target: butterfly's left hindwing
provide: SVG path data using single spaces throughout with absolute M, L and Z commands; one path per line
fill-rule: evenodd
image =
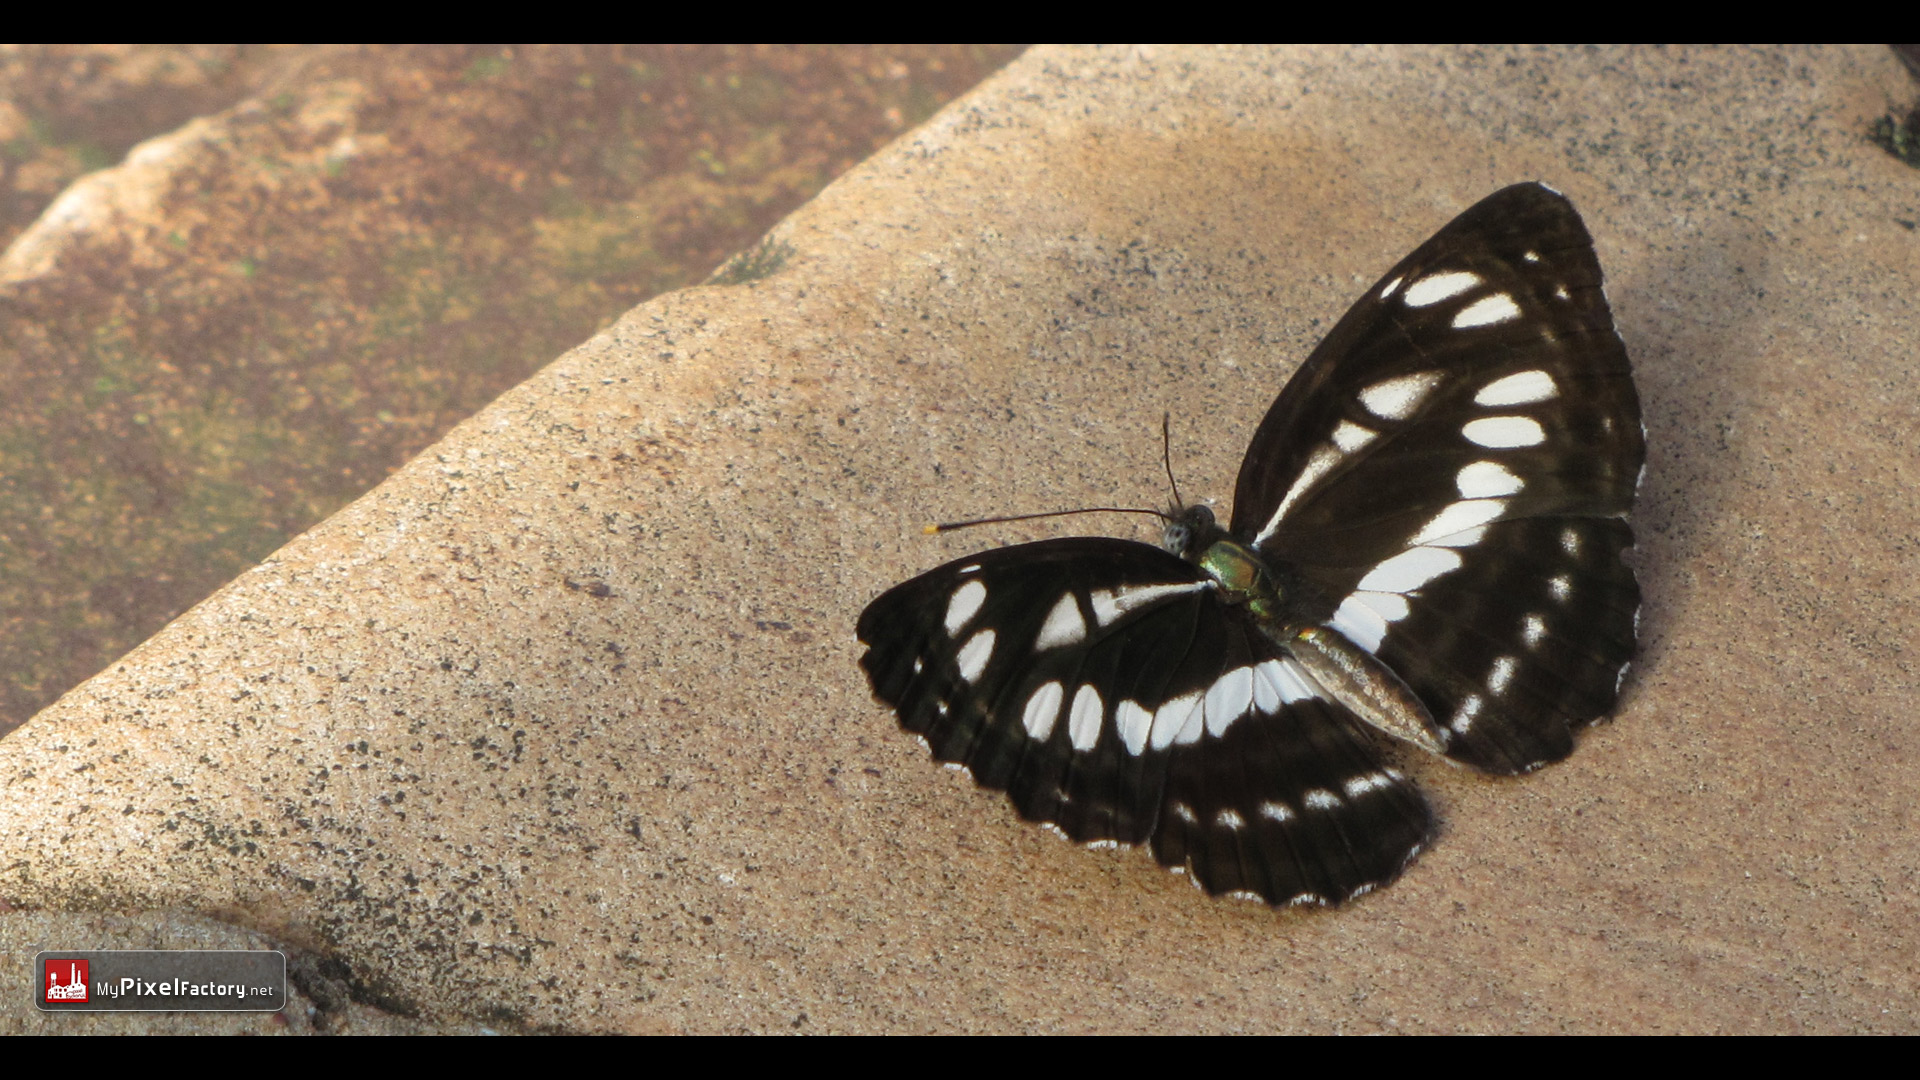
M 896 709 L 903 726 L 924 736 L 937 759 L 966 765 L 981 785 L 1006 790 L 1024 817 L 1050 823 L 1079 842 L 1151 843 L 1161 862 L 1189 869 L 1210 892 L 1242 891 L 1273 903 L 1336 902 L 1395 878 L 1432 830 L 1430 813 L 1415 788 L 1384 766 L 1343 706 L 1327 698 L 1242 607 L 1222 602 L 1212 580 L 1192 564 L 1150 546 L 1099 537 L 1033 543 L 961 559 L 898 586 L 870 604 L 857 626 L 876 695 Z

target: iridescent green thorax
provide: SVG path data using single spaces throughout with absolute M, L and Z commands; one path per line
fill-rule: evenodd
M 1229 539 L 1217 539 L 1200 553 L 1197 564 L 1219 583 L 1221 598 L 1230 603 L 1245 605 L 1256 618 L 1270 625 L 1280 618 L 1285 598 L 1277 580 L 1265 563 L 1250 549 Z
M 1178 509 L 1170 518 L 1164 541 L 1164 547 L 1199 567 L 1218 583 L 1220 598 L 1226 603 L 1243 606 L 1275 636 L 1287 604 L 1295 601 L 1265 561 L 1250 548 L 1238 542 L 1217 523 L 1210 509 L 1202 504 Z

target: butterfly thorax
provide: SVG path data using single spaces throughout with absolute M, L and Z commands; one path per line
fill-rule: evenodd
M 1219 598 L 1227 603 L 1244 606 L 1271 633 L 1288 620 L 1289 605 L 1298 606 L 1297 588 L 1282 583 L 1281 576 L 1252 549 L 1234 540 L 1226 529 L 1218 525 L 1210 509 L 1202 504 L 1179 509 L 1171 518 L 1162 543 L 1166 549 L 1201 568 L 1216 584 Z
M 1290 597 L 1266 562 L 1248 548 L 1223 536 L 1197 553 L 1193 561 L 1217 583 L 1220 598 L 1229 603 L 1244 605 L 1263 626 L 1271 627 L 1287 621 L 1284 617 Z

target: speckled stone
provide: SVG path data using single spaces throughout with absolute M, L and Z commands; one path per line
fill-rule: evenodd
M 770 278 L 678 292 L 648 303 L 471 419 L 368 496 L 306 534 L 0 743 L 0 898 L 50 909 L 193 911 L 345 962 L 364 1001 L 395 1011 L 540 1029 L 652 1031 L 1920 1031 L 1919 717 L 1914 707 L 1920 520 L 1914 496 L 1920 175 L 1866 142 L 1865 125 L 1913 87 L 1887 50 L 1037 49 L 834 186 L 775 230 L 794 253 Z M 1055 531 L 1011 528 L 926 539 L 925 521 L 1061 506 L 1162 502 L 1158 417 L 1170 408 L 1183 489 L 1225 497 L 1251 428 L 1300 358 L 1376 274 L 1481 195 L 1525 178 L 1547 180 L 1573 198 L 1594 233 L 1645 404 L 1651 454 L 1638 517 L 1645 641 L 1616 720 L 1587 734 L 1570 761 L 1516 781 L 1411 763 L 1444 818 L 1443 835 L 1399 883 L 1340 911 L 1287 911 L 1205 898 L 1138 851 L 1084 851 L 1019 822 L 1003 799 L 935 766 L 866 694 L 852 620 L 885 586 L 971 548 Z

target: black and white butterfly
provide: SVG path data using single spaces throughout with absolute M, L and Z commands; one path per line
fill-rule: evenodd
M 1254 434 L 1238 476 L 1230 526 L 1222 530 L 1204 505 L 1180 510 L 1164 549 L 1108 537 L 1057 539 L 969 555 L 894 587 L 867 607 L 857 626 L 874 692 L 943 761 L 964 764 L 982 786 L 1006 790 L 1020 813 L 1083 842 L 1150 843 L 1161 864 L 1186 869 L 1210 892 L 1257 896 L 1272 904 L 1339 903 L 1393 880 L 1431 837 L 1434 818 L 1415 785 L 1384 763 L 1372 728 L 1490 773 L 1519 774 L 1570 754 L 1573 727 L 1610 712 L 1635 643 L 1639 588 L 1623 554 L 1645 449 L 1638 399 L 1625 349 L 1614 328 L 1590 236 L 1567 199 L 1538 183 L 1505 188 L 1462 213 L 1367 291 L 1287 383 Z

